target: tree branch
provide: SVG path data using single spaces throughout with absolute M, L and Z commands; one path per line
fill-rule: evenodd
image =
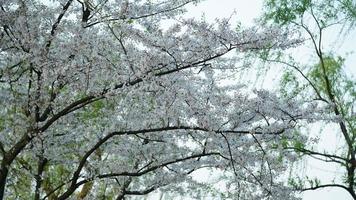
M 289 63 L 284 61 L 269 59 L 263 59 L 269 62 L 274 62 L 283 64 L 293 68 L 307 81 L 316 93 L 318 97 L 318 99 L 319 99 L 327 103 L 328 103 L 328 101 L 322 97 L 320 93 L 316 87 L 308 77 L 295 65 Z
M 69 7 L 73 1 L 74 0 L 68 0 L 66 4 L 63 6 L 62 11 L 57 18 L 55 23 L 52 26 L 50 34 L 51 36 L 52 37 L 55 35 L 55 32 L 63 17 L 67 11 Z M 51 47 L 52 40 L 53 38 L 51 38 L 47 41 L 46 48 L 48 52 L 50 45 Z
M 164 10 L 162 10 L 152 13 L 144 14 L 144 15 L 128 17 L 128 18 L 124 16 L 121 16 L 117 18 L 110 18 L 110 16 L 109 15 L 108 19 L 103 19 L 99 21 L 94 22 L 85 26 L 85 28 L 88 28 L 92 26 L 96 25 L 100 23 L 107 22 L 111 22 L 121 20 L 135 20 L 149 17 L 168 12 L 176 10 L 194 1 L 187 1 L 189 2 L 185 2 L 175 7 Z

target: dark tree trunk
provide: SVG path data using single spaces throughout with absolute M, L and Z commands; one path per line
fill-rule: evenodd
M 1 164 L 0 175 L 0 200 L 4 199 L 5 186 L 6 184 L 8 172 L 8 168 L 5 161 L 3 160 Z

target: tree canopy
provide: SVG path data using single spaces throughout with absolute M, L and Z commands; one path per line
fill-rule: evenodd
M 221 19 L 213 22 L 184 18 L 185 5 L 200 3 L 196 0 L 64 0 L 54 1 L 28 0 L 0 1 L 0 195 L 0 199 L 123 199 L 158 191 L 174 191 L 181 195 L 201 196 L 209 194 L 224 199 L 298 199 L 297 191 L 283 179 L 289 164 L 297 159 L 300 151 L 284 151 L 291 144 L 300 150 L 309 138 L 298 130 L 302 125 L 316 121 L 336 122 L 342 126 L 346 126 L 335 109 L 340 113 L 347 112 L 338 107 L 334 107 L 334 115 L 328 115 L 331 104 L 336 102 L 334 90 L 329 94 L 329 81 L 338 81 L 338 76 L 332 76 L 315 68 L 310 74 L 314 89 L 328 103 L 322 104 L 297 98 L 282 98 L 279 94 L 265 90 L 246 91 L 246 87 L 237 81 L 226 85 L 221 84 L 223 74 L 229 74 L 237 68 L 236 64 L 242 55 L 285 50 L 303 42 L 293 29 L 282 29 L 274 24 L 247 28 L 232 28 L 228 19 Z M 211 169 L 223 173 L 220 177 L 228 191 L 220 191 L 208 183 L 202 183 L 193 178 L 193 174 L 203 168 Z M 336 63 L 343 61 L 330 56 L 321 58 L 317 65 L 323 69 L 338 71 Z M 345 159 L 354 158 L 353 149 Z

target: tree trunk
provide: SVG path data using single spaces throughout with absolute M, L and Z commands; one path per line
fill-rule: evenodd
M 8 172 L 8 168 L 6 163 L 5 160 L 3 160 L 1 164 L 0 175 L 0 200 L 4 199 L 5 186 L 6 184 Z M 6 158 L 2 158 L 4 159 Z
M 43 179 L 42 176 L 45 169 L 45 165 L 47 164 L 48 160 L 46 158 L 40 157 L 39 160 L 38 164 L 37 173 L 35 177 L 36 181 L 35 194 L 34 200 L 39 200 L 40 198 L 40 190 L 42 186 Z
M 5 189 L 6 185 L 9 168 L 12 163 L 18 155 L 32 139 L 29 135 L 30 134 L 25 133 L 22 137 L 9 151 L 10 152 L 5 152 L 3 155 L 3 160 L 1 161 L 0 176 L 0 200 L 3 200 L 4 198 Z

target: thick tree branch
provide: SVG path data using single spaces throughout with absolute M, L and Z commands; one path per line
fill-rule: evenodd
M 124 192 L 128 195 L 145 195 L 150 193 L 157 189 L 154 185 L 153 187 L 148 188 L 144 190 L 138 191 L 133 191 L 127 190 Z
M 58 200 L 62 200 L 66 199 L 80 186 L 88 182 L 92 181 L 96 178 L 101 179 L 118 177 L 119 176 L 139 177 L 155 170 L 166 166 L 169 165 L 177 163 L 196 158 L 200 157 L 211 156 L 216 155 L 214 156 L 218 156 L 221 154 L 217 152 L 210 152 L 212 153 L 198 154 L 197 154 L 185 157 L 162 163 L 159 165 L 154 166 L 147 168 L 147 169 L 135 172 L 130 172 L 110 173 L 98 175 L 94 177 L 77 182 L 75 181 L 78 180 L 79 176 L 78 172 L 80 172 L 79 168 L 78 167 L 75 176 L 78 176 L 78 178 L 73 176 L 72 182 L 70 186 L 67 191 L 60 196 L 59 195 Z
M 57 18 L 55 23 L 52 26 L 51 31 L 50 33 L 51 37 L 47 42 L 46 47 L 47 51 L 48 51 L 51 45 L 53 39 L 53 35 L 54 36 L 58 26 L 59 26 L 60 23 L 65 14 L 69 8 L 71 4 L 74 1 L 72 0 L 68 0 L 66 4 L 63 6 L 62 11 Z
M 326 153 L 322 153 L 318 152 L 303 148 L 290 147 L 286 147 L 285 149 L 289 149 L 295 151 L 303 153 L 307 155 L 316 155 L 325 157 L 334 159 L 338 159 L 333 161 L 340 163 L 341 164 L 345 164 L 348 160 L 345 158 L 335 155 Z
M 341 188 L 349 192 L 350 195 L 355 199 L 356 199 L 356 196 L 354 192 L 352 191 L 347 187 L 343 185 L 337 184 L 323 184 L 325 185 L 320 185 L 312 187 L 299 189 L 298 190 L 303 192 L 305 191 L 316 190 L 324 188 L 334 187 Z
M 81 159 L 78 166 L 76 170 L 73 174 L 71 185 L 69 188 L 70 193 L 75 192 L 73 191 L 77 188 L 76 183 L 80 176 L 80 174 L 86 162 L 90 155 L 94 152 L 102 145 L 110 139 L 115 136 L 124 135 L 133 135 L 147 133 L 161 132 L 168 131 L 181 130 L 192 131 L 196 131 L 213 132 L 221 134 L 225 133 L 228 134 L 250 134 L 250 131 L 245 131 L 223 130 L 225 131 L 217 130 L 212 130 L 205 128 L 198 127 L 180 126 L 171 126 L 167 127 L 150 129 L 145 129 L 133 131 L 112 132 L 107 135 L 101 139 L 88 151 L 85 154 Z M 285 130 L 280 130 L 282 131 L 278 131 L 271 133 L 254 132 L 254 134 L 280 134 Z M 142 170 L 140 173 L 147 171 L 147 168 L 146 170 Z
M 44 159 L 42 156 L 39 158 L 37 172 L 35 176 L 36 183 L 35 190 L 35 195 L 34 200 L 39 200 L 40 198 L 40 191 L 42 184 L 43 180 L 42 176 L 45 169 L 45 165 L 46 165 L 48 161 L 45 157 Z

